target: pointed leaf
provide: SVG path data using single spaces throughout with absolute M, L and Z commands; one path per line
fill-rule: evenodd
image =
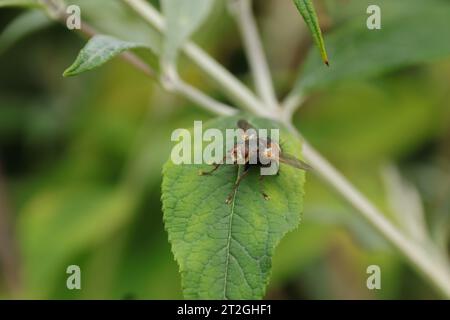
M 328 65 L 329 63 L 328 57 L 322 33 L 317 15 L 311 0 L 294 0 L 294 2 L 305 21 L 312 34 L 314 40 L 316 44 L 320 51 L 321 56 L 324 63 Z
M 76 60 L 63 74 L 65 77 L 78 75 L 83 72 L 91 70 L 101 66 L 113 58 L 127 50 L 139 48 L 146 48 L 151 49 L 147 45 L 119 40 L 113 37 L 102 35 L 97 35 L 89 40 L 85 47 L 81 50 Z
M 382 11 L 381 30 L 368 30 L 366 24 L 368 16 L 366 12 L 367 2 L 357 0 L 355 5 L 357 14 L 347 23 L 328 34 L 327 41 L 328 51 L 333 61 L 333 70 L 323 70 L 320 66 L 321 62 L 314 53 L 310 52 L 297 81 L 297 90 L 304 92 L 329 86 L 341 80 L 371 78 L 406 67 L 432 61 L 439 58 L 450 56 L 450 42 L 446 36 L 446 32 L 450 29 L 450 3 L 446 1 L 398 0 L 382 0 L 378 1 Z
M 242 182 L 231 204 L 226 204 L 225 200 L 232 189 L 237 177 L 239 169 L 233 165 L 223 165 L 211 176 L 198 176 L 199 169 L 208 170 L 209 165 L 176 165 L 169 159 L 163 170 L 162 196 L 165 226 L 168 232 L 173 252 L 181 273 L 184 296 L 189 299 L 261 299 L 264 295 L 271 270 L 271 263 L 274 249 L 285 234 L 298 226 L 302 212 L 305 172 L 281 164 L 279 175 L 265 177 L 262 186 L 265 193 L 269 195 L 270 200 L 265 200 L 261 193 L 258 167 L 251 168 L 249 174 Z M 246 118 L 256 127 L 266 129 L 279 128 L 283 151 L 300 157 L 301 144 L 276 123 L 271 121 L 247 116 Z M 236 122 L 243 116 L 234 116 L 216 119 L 204 125 L 204 130 L 208 128 L 217 128 L 225 135 L 225 129 L 236 129 Z M 229 150 L 229 145 L 223 150 Z M 200 145 L 197 150 L 202 150 Z

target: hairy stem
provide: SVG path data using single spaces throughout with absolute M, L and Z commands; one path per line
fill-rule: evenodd
M 297 94 L 292 94 L 288 95 L 284 101 L 282 103 L 282 115 L 283 113 L 282 119 L 286 121 L 291 121 L 292 117 L 297 109 L 302 105 L 305 100 L 305 96 L 303 94 L 299 94 L 295 93 Z
M 241 33 L 246 51 L 257 93 L 271 110 L 275 112 L 278 108 L 278 104 L 269 67 L 261 41 L 257 26 L 252 9 L 252 0 L 231 0 L 230 9 L 236 18 L 237 23 Z
M 199 106 L 213 113 L 227 116 L 235 114 L 237 110 L 231 107 L 221 103 L 215 100 L 201 91 L 196 88 L 189 85 L 180 79 L 178 74 L 175 69 L 169 68 L 164 76 L 161 81 L 165 89 L 170 92 L 175 92 L 185 97 L 194 102 Z
M 187 42 L 183 48 L 184 53 L 204 72 L 212 79 L 219 84 L 222 89 L 224 89 L 226 94 L 238 105 L 253 113 L 257 113 L 261 111 L 262 102 L 244 85 L 226 69 L 203 50 L 191 42 Z M 164 32 L 165 28 L 165 20 L 158 11 L 149 3 L 144 0 L 122 0 L 127 4 L 146 20 L 153 27 L 160 32 Z M 270 116 L 270 112 L 264 112 L 266 116 Z

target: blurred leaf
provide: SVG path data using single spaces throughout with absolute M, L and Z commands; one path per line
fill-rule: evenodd
M 128 42 L 120 40 L 110 36 L 102 35 L 96 35 L 90 39 L 84 48 L 80 52 L 76 60 L 63 74 L 65 77 L 78 75 L 78 74 L 97 68 L 101 66 L 113 58 L 127 50 L 139 48 L 145 48 L 152 49 L 144 44 Z
M 398 224 L 409 237 L 416 240 L 419 243 L 425 244 L 428 240 L 428 233 L 423 204 L 421 196 L 415 186 L 404 178 L 399 171 L 399 169 L 393 165 L 388 165 L 383 168 L 382 175 L 385 184 L 387 197 L 391 210 L 394 214 Z
M 308 180 L 306 188 L 307 197 L 305 199 L 303 221 L 303 225 L 318 224 L 324 227 L 344 228 L 350 233 L 356 244 L 365 250 L 389 251 L 389 245 L 383 237 L 362 217 L 358 215 L 353 207 L 346 202 L 337 194 L 333 191 L 328 189 L 318 177 L 311 175 Z M 360 164 L 359 166 L 355 165 L 348 167 L 343 167 L 343 173 L 379 208 L 386 212 L 388 205 L 387 205 L 384 192 L 385 190 L 379 175 L 379 171 L 375 169 L 373 164 L 366 166 Z
M 382 10 L 382 30 L 367 30 L 365 19 L 366 19 L 365 11 L 361 10 L 361 16 L 353 18 L 351 22 L 329 34 L 327 38 L 327 45 L 330 58 L 333 62 L 332 68 L 325 70 L 320 67 L 321 61 L 311 52 L 298 79 L 296 86 L 298 90 L 307 91 L 327 86 L 343 79 L 354 78 L 360 79 L 377 76 L 384 73 L 404 67 L 422 63 L 450 55 L 450 42 L 442 34 L 443 30 L 450 30 L 450 3 L 441 1 L 431 1 L 432 3 L 421 1 L 421 5 L 410 6 L 408 0 L 398 0 L 396 5 L 403 4 L 403 10 L 397 10 L 395 15 L 388 13 L 389 3 L 385 1 L 381 4 Z
M 162 196 L 165 222 L 173 252 L 180 268 L 184 297 L 192 299 L 258 299 L 263 297 L 270 273 L 272 257 L 275 247 L 284 235 L 298 226 L 303 205 L 303 187 L 305 176 L 303 171 L 282 165 L 278 176 L 266 177 L 263 186 L 271 200 L 265 201 L 259 190 L 259 171 L 251 170 L 248 177 L 243 180 L 230 205 L 224 202 L 232 188 L 240 171 L 234 166 L 226 165 L 211 176 L 198 176 L 199 169 L 205 169 L 205 165 L 175 165 L 169 160 L 164 167 L 163 174 Z M 280 137 L 283 141 L 283 148 L 286 152 L 300 156 L 301 144 L 273 121 L 254 118 L 248 120 L 258 128 L 281 128 Z M 225 133 L 225 129 L 233 129 L 242 115 L 217 119 L 208 123 L 204 128 L 216 128 Z
M 214 4 L 214 0 L 192 0 L 188 1 L 168 0 L 162 0 L 161 3 L 162 10 L 166 18 L 166 37 L 164 47 L 164 61 L 170 64 L 174 64 L 176 60 L 178 51 L 195 31 L 197 30 L 208 16 Z
M 421 197 L 423 198 L 427 214 L 428 212 L 427 220 L 430 230 L 431 237 L 444 253 L 447 249 L 450 238 L 450 170 L 448 162 L 434 163 L 434 161 L 431 163 L 415 165 L 408 169 L 408 177 L 413 177 L 415 184 L 419 188 Z
M 326 246 L 329 241 L 328 235 L 331 228 L 322 224 L 313 223 L 304 221 L 301 227 L 287 234 L 276 248 L 273 260 L 273 268 L 269 287 L 273 288 L 279 286 L 285 281 L 299 274 L 306 265 L 310 264 L 324 254 Z M 305 207 L 305 213 L 307 212 Z
M 38 10 L 33 10 L 31 11 L 27 11 L 21 14 L 6 27 L 0 35 L 0 54 L 6 50 L 10 47 L 16 42 L 32 33 L 43 29 L 52 24 L 52 21 L 42 11 Z
M 81 253 L 84 249 L 92 247 L 125 225 L 131 216 L 136 204 L 134 195 L 119 189 L 108 189 L 96 187 L 88 187 L 84 186 L 80 188 L 72 186 L 68 188 L 60 188 L 39 193 L 23 210 L 19 227 L 24 264 L 26 266 L 25 275 L 30 295 L 42 298 L 49 294 L 55 286 L 55 282 L 65 273 L 65 265 L 71 257 Z
M 329 63 L 324 41 L 322 33 L 317 15 L 313 5 L 312 0 L 293 0 L 299 11 L 306 23 L 320 52 L 323 62 L 328 65 Z
M 362 250 L 354 240 L 352 236 L 342 230 L 336 229 L 334 230 L 329 230 L 327 235 L 328 241 L 328 245 L 326 251 L 317 259 L 316 263 L 308 266 L 301 271 L 298 280 L 300 283 L 302 292 L 306 291 L 310 299 L 395 299 L 401 290 L 402 272 L 398 257 L 394 252 L 386 252 Z M 382 290 L 367 290 L 366 282 L 368 275 L 366 271 L 369 265 L 377 265 L 381 268 L 383 276 L 382 285 Z
M 0 0 L 0 8 L 3 7 L 13 6 L 28 7 L 39 7 L 40 5 L 40 3 L 36 0 Z
M 384 160 L 388 157 L 399 157 L 411 152 L 439 130 L 435 120 L 441 113 L 441 106 L 436 102 L 438 98 L 432 91 L 426 77 L 413 77 L 409 73 L 395 79 L 391 79 L 377 85 L 363 82 L 347 82 L 331 88 L 325 93 L 319 96 L 301 111 L 300 124 L 304 135 L 329 158 L 339 162 L 340 167 L 373 164 Z
M 182 299 L 181 283 L 177 265 L 170 251 L 170 247 L 167 241 L 167 234 L 164 230 L 161 222 L 162 214 L 155 205 L 151 204 L 152 215 L 148 215 L 148 210 L 142 213 L 141 217 L 153 217 L 152 221 L 147 221 L 137 220 L 135 224 L 141 224 L 139 229 L 134 228 L 129 231 L 137 239 L 128 244 L 119 265 L 120 269 L 114 282 L 115 290 L 121 295 L 129 294 L 133 295 L 135 299 Z M 159 195 L 146 200 L 154 201 L 154 204 L 159 205 L 159 199 L 160 193 Z M 97 273 L 92 275 L 95 277 Z

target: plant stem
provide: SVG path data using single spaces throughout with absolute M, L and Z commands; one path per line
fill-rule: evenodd
M 236 113 L 238 111 L 233 108 L 215 100 L 206 94 L 194 87 L 181 80 L 176 76 L 165 80 L 170 82 L 169 86 L 164 86 L 167 91 L 172 91 L 179 94 L 195 103 L 202 108 L 214 113 L 224 116 L 230 116 Z
M 231 0 L 230 8 L 235 17 L 242 36 L 244 45 L 246 50 L 247 58 L 249 62 L 253 77 L 257 93 L 272 111 L 277 111 L 278 107 L 278 102 L 276 96 L 270 71 L 264 51 L 252 9 L 252 0 Z
M 260 113 L 262 102 L 243 84 L 220 64 L 195 44 L 191 42 L 187 42 L 183 48 L 183 50 L 188 57 L 204 72 L 212 79 L 218 83 L 235 103 L 254 113 Z M 165 27 L 165 20 L 158 11 L 149 3 L 144 0 L 122 0 L 140 15 L 152 26 L 157 30 L 164 33 Z M 270 112 L 264 112 L 265 116 L 270 116 Z
M 293 94 L 289 94 L 286 98 L 282 103 L 282 114 L 283 114 L 282 118 L 286 121 L 291 121 L 292 117 L 297 109 L 302 105 L 305 100 L 305 96 L 302 94 L 295 93 Z
M 201 91 L 187 83 L 177 76 L 170 79 L 169 78 L 171 86 L 169 91 L 184 97 L 199 106 L 212 113 L 223 115 L 231 115 L 236 113 L 236 109 L 215 100 Z M 124 60 L 137 69 L 164 86 L 156 72 L 143 60 L 132 52 L 125 52 L 120 55 L 123 60 Z M 90 25 L 82 21 L 80 33 L 90 38 L 99 33 Z M 51 16 L 58 21 L 62 23 L 65 23 L 67 17 L 64 8 L 57 7 L 58 11 L 54 11 Z M 44 1 L 43 4 L 47 5 L 49 10 L 54 10 L 52 1 Z

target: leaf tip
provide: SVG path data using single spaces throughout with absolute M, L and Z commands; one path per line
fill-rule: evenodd
M 68 77 L 74 76 L 76 74 L 73 72 L 73 68 L 71 67 L 67 68 L 63 73 L 63 77 L 67 78 Z

